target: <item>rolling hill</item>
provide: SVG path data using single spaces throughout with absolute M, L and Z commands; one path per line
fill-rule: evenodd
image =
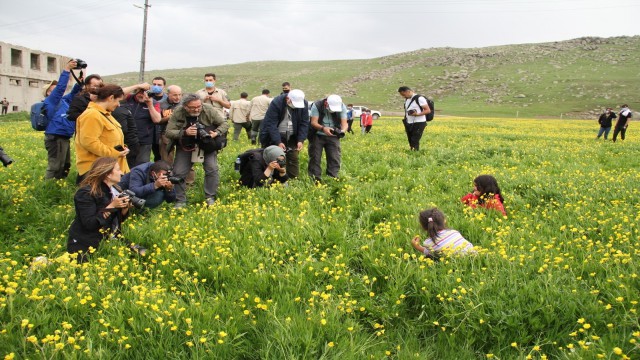
M 184 69 L 170 69 L 147 72 L 145 78 L 149 80 L 156 76 L 164 76 L 170 84 L 179 84 L 186 93 L 202 88 L 202 74 L 212 71 L 217 74 L 219 86 L 227 91 L 233 100 L 239 98 L 239 92 L 246 91 L 252 97 L 259 94 L 261 89 L 268 88 L 276 95 L 280 92 L 280 84 L 284 81 L 292 82 L 293 87 L 303 89 L 309 99 L 316 99 L 331 93 L 341 94 L 346 102 L 368 106 L 382 111 L 387 114 L 402 111 L 402 101 L 396 92 L 400 85 L 408 85 L 420 93 L 434 96 L 438 114 L 485 117 L 496 116 L 592 118 L 607 106 L 616 108 L 624 102 L 636 109 L 640 108 L 640 36 L 603 38 L 587 37 L 557 42 L 500 46 L 464 49 L 454 48 L 438 48 L 424 49 L 371 59 L 324 61 L 267 61 Z M 106 76 L 106 81 L 127 85 L 137 82 L 137 72 Z

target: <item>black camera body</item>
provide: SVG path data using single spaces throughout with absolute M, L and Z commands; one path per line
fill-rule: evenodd
M 167 173 L 167 180 L 174 184 L 174 185 L 183 183 L 185 180 L 185 179 L 175 176 L 172 172 L 168 172 L 170 173 Z
M 196 125 L 198 135 L 198 138 L 203 140 L 212 138 L 211 134 L 207 131 L 206 130 L 204 125 L 198 122 Z
M 81 70 L 87 68 L 88 65 L 87 64 L 84 60 L 79 59 L 75 59 L 77 66 L 73 69 L 76 70 Z
M 415 109 L 411 109 L 407 111 L 407 114 L 413 116 L 418 113 L 417 112 Z
M 126 150 L 125 149 L 122 145 L 118 145 L 114 146 L 114 149 L 121 152 L 122 151 Z
M 344 138 L 345 134 L 340 128 L 331 128 L 330 133 L 331 131 L 331 134 L 339 138 L 340 139 Z
M 2 163 L 4 167 L 6 167 L 14 162 L 12 158 L 5 153 L 2 147 L 0 147 L 0 160 Z
M 284 168 L 286 165 L 286 160 L 277 159 L 276 161 L 280 167 L 280 168 Z
M 141 209 L 145 206 L 146 200 L 140 198 L 136 196 L 134 192 L 130 190 L 124 190 L 123 192 L 118 195 L 118 197 L 122 198 L 123 197 L 128 197 L 131 204 L 132 203 L 136 209 Z

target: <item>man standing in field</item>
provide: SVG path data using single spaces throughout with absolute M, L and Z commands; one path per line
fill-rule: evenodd
M 431 113 L 427 100 L 424 96 L 416 95 L 410 87 L 403 86 L 398 89 L 399 94 L 405 99 L 404 107 L 405 115 L 403 122 L 411 151 L 419 151 L 420 141 L 426 126 L 426 115 Z
M 229 116 L 233 123 L 234 129 L 233 141 L 239 141 L 239 136 L 243 128 L 247 131 L 247 137 L 250 138 L 251 124 L 249 118 L 251 107 L 251 102 L 247 101 L 248 95 L 245 91 L 240 94 L 240 99 L 231 102 L 231 106 Z
M 251 130 L 250 138 L 252 144 L 256 144 L 256 139 L 260 131 L 261 124 L 263 120 L 271 102 L 273 99 L 269 97 L 270 91 L 267 89 L 263 89 L 261 95 L 253 98 L 250 103 L 250 108 Z
M 616 142 L 617 135 L 620 133 L 622 140 L 625 140 L 626 130 L 632 117 L 632 111 L 629 109 L 627 104 L 623 104 L 621 108 L 614 130 L 613 137 L 613 142 Z
M 9 103 L 5 96 L 2 101 L 0 103 L 2 106 L 2 115 L 6 115 L 8 110 L 9 104 Z
M 204 77 L 205 88 L 197 91 L 196 93 L 201 99 L 203 104 L 209 104 L 213 106 L 220 116 L 224 119 L 226 118 L 224 111 L 225 108 L 229 109 L 231 105 L 227 94 L 225 90 L 216 87 L 216 75 L 213 73 L 207 73 Z
M 321 181 L 321 160 L 323 149 L 325 153 L 327 166 L 326 173 L 329 177 L 337 178 L 341 165 L 341 147 L 340 140 L 344 135 L 348 128 L 347 117 L 347 109 L 340 96 L 334 94 L 313 103 L 310 112 L 310 124 L 311 128 L 309 136 L 309 146 L 308 151 L 309 155 L 308 170 L 309 176 L 317 182 Z

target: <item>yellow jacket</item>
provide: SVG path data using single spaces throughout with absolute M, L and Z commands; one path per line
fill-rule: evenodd
M 75 143 L 76 149 L 76 164 L 79 175 L 84 175 L 91 167 L 94 161 L 100 157 L 110 157 L 117 158 L 122 172 L 126 173 L 130 171 L 127 162 L 126 157 L 120 157 L 120 152 L 114 149 L 115 145 L 120 145 L 124 146 L 124 136 L 120 124 L 113 117 L 110 112 L 105 109 L 94 102 L 90 102 L 86 110 L 77 118 Z

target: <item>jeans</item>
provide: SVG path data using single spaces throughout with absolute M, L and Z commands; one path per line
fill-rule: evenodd
M 260 130 L 262 119 L 258 120 L 251 120 L 251 132 L 250 139 L 252 143 L 255 143 L 257 137 L 260 132 Z
M 146 200 L 145 207 L 145 208 L 152 209 L 157 207 L 162 204 L 162 203 L 165 199 L 165 191 L 163 190 L 156 190 L 156 191 L 149 195 L 144 198 Z
M 600 138 L 603 134 L 604 132 L 604 139 L 606 140 L 611 129 L 611 127 L 600 127 L 597 137 L 598 138 Z
M 415 151 L 419 150 L 420 142 L 422 136 L 426 126 L 426 122 L 419 122 L 411 124 L 407 123 L 405 119 L 403 122 L 407 136 L 410 147 L 410 149 Z
M 326 174 L 337 179 L 341 164 L 341 151 L 340 140 L 334 136 L 329 136 L 313 135 L 309 141 L 308 154 L 309 154 L 308 173 L 314 180 L 321 180 L 321 163 L 322 151 L 325 151 L 327 165 Z
M 625 128 L 621 128 L 615 127 L 614 129 L 613 138 L 613 142 L 615 142 L 618 134 L 619 132 L 622 140 L 625 140 L 626 130 L 626 126 Z
M 239 136 L 243 128 L 246 130 L 248 139 L 251 139 L 252 122 L 246 122 L 244 123 L 233 123 L 234 129 L 233 139 L 234 141 L 238 141 L 239 140 Z
M 217 158 L 217 152 L 214 151 L 204 156 L 203 168 L 205 172 L 204 185 L 204 192 L 207 199 L 216 198 L 217 190 L 220 182 Z M 174 175 L 185 180 L 189 172 L 192 167 L 193 163 L 191 162 L 192 152 L 185 151 L 178 147 L 176 151 L 173 167 L 173 171 Z M 176 201 L 179 203 L 186 203 L 186 185 L 184 181 L 179 184 L 175 184 L 174 186 L 176 193 Z
M 352 125 L 354 120 L 353 119 L 347 120 L 348 127 L 347 132 L 348 132 L 353 134 L 354 133 L 352 129 Z
M 63 179 L 67 177 L 71 165 L 70 160 L 70 140 L 66 138 L 57 135 L 45 134 L 44 141 L 48 157 L 48 163 L 45 175 L 45 179 L 49 179 L 53 178 L 58 179 Z

